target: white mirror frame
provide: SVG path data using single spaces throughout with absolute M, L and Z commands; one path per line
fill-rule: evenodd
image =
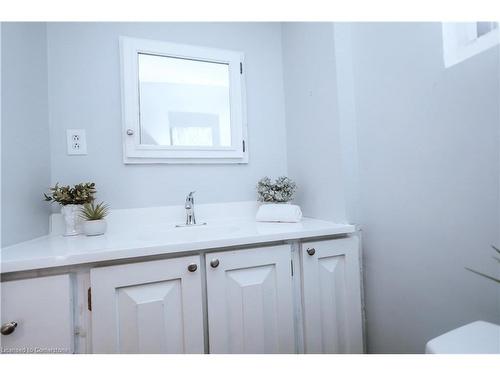
M 122 101 L 123 141 L 123 159 L 125 164 L 153 164 L 157 163 L 190 164 L 210 163 L 214 164 L 229 163 L 248 163 L 248 154 L 245 83 L 244 74 L 244 54 L 240 52 L 158 41 L 125 37 L 120 37 Z M 194 60 L 229 64 L 230 100 L 231 147 L 214 147 L 151 145 L 140 144 L 140 123 L 138 57 L 138 53 L 143 53 L 171 57 L 184 58 Z

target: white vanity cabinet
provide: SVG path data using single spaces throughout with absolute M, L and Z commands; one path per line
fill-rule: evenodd
M 301 250 L 303 315 L 304 329 L 304 347 L 306 353 L 363 353 L 361 294 L 358 241 L 358 237 L 348 237 L 340 239 L 302 243 Z
M 206 254 L 209 340 L 210 353 L 295 353 L 294 316 L 291 264 L 291 245 L 280 245 L 246 250 L 229 251 Z
M 359 244 L 358 236 L 346 234 L 319 236 L 317 231 L 305 238 L 255 242 L 218 246 L 220 242 L 193 250 L 172 250 L 158 249 L 158 253 L 134 257 L 117 257 L 71 266 L 34 271 L 29 269 L 2 274 L 1 316 L 2 322 L 1 351 L 103 353 L 363 353 Z M 18 324 L 7 334 L 4 330 L 12 321 Z M 273 229 L 283 226 L 269 226 Z
M 91 270 L 92 310 L 92 352 L 97 353 L 204 353 L 204 337 L 202 303 L 202 286 L 199 255 L 170 259 L 96 268 Z
M 2 334 L 0 338 L 0 347 L 3 353 L 72 353 L 74 349 L 73 302 L 71 277 L 67 275 L 52 276 L 1 282 L 1 314 Z

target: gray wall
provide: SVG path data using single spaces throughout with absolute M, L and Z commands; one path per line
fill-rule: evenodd
M 2 177 L 1 211 L 2 219 L 2 246 L 30 239 L 45 234 L 48 229 L 48 221 L 49 205 L 42 201 L 42 193 L 46 191 L 50 183 L 50 156 L 47 104 L 47 73 L 46 28 L 44 23 L 4 23 L 2 25 L 1 45 L 2 51 L 1 83 L 2 97 L 2 145 L 1 173 Z
M 70 184 L 88 180 L 96 182 L 100 199 L 106 200 L 114 208 L 139 207 L 182 203 L 187 192 L 196 189 L 198 202 L 238 201 L 255 199 L 255 183 L 263 175 L 281 175 L 286 173 L 286 154 L 283 82 L 281 58 L 281 26 L 277 23 L 59 23 L 49 23 L 47 27 L 49 72 L 49 93 L 52 181 Z M 120 93 L 120 65 L 118 39 L 120 35 L 245 51 L 246 63 L 249 153 L 249 165 L 123 165 L 122 160 L 122 131 Z M 65 128 L 83 128 L 87 130 L 88 156 L 66 156 Z
M 489 246 L 499 241 L 499 171 L 499 80 L 498 47 L 446 70 L 442 61 L 441 23 L 411 24 L 292 24 L 283 25 L 283 50 L 289 174 L 297 179 L 302 191 L 297 198 L 307 214 L 339 221 L 344 219 L 361 224 L 363 240 L 368 351 L 372 353 L 422 353 L 428 340 L 449 330 L 478 319 L 499 322 L 500 308 L 496 285 L 464 270 L 466 265 L 495 274 L 496 269 Z
M 480 319 L 500 322 L 500 308 L 496 285 L 464 270 L 464 265 L 495 273 L 495 265 L 489 246 L 499 241 L 499 77 L 498 46 L 449 69 L 444 69 L 442 57 L 441 25 L 437 23 L 378 24 L 353 24 L 352 30 L 353 75 L 359 161 L 359 221 L 363 228 L 368 348 L 371 353 L 422 353 L 426 341 L 453 328 Z
M 345 221 L 345 211 L 342 175 L 341 152 L 338 122 L 337 92 L 336 65 L 334 51 L 334 29 L 332 23 L 285 23 L 282 30 L 284 83 L 285 91 L 288 158 L 288 175 L 297 181 L 299 187 L 296 201 L 301 205 L 304 215 L 319 218 L 341 222 Z

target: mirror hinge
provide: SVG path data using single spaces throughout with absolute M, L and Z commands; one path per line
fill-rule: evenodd
M 242 147 L 244 153 L 246 149 L 245 143 L 245 140 L 242 140 Z
M 240 64 L 240 74 L 243 74 L 243 66 L 241 61 Z
M 87 306 L 89 311 L 92 311 L 91 293 L 91 288 L 89 286 L 87 293 Z

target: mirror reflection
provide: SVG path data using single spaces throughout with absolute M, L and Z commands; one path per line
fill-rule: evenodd
M 139 84 L 140 127 L 140 143 L 146 145 L 197 147 L 231 147 L 230 113 L 229 64 L 139 53 L 138 58 Z

